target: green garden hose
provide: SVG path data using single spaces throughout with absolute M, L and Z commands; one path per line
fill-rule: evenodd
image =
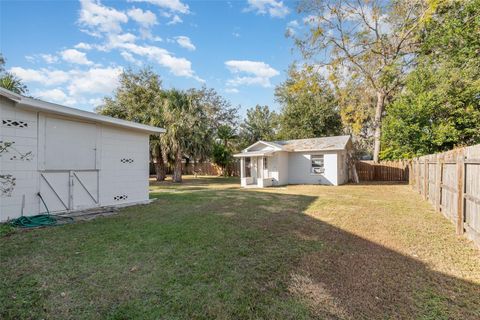
M 49 226 L 56 225 L 57 223 L 57 217 L 49 214 L 42 214 L 33 216 L 25 217 L 27 216 L 22 216 L 11 221 L 10 224 L 15 227 L 28 228 L 34 228 L 44 226 Z
M 64 217 L 53 215 L 51 215 L 45 202 L 41 194 L 37 193 L 39 197 L 44 205 L 46 210 L 46 214 L 42 214 L 26 217 L 27 216 L 22 216 L 13 220 L 9 222 L 13 227 L 28 228 L 35 228 L 45 226 L 52 226 L 57 225 L 59 220 L 68 220 L 69 222 L 73 222 L 73 218 L 69 217 Z

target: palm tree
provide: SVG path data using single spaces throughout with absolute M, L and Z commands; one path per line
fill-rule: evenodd
M 192 113 L 192 102 L 189 95 L 184 92 L 174 89 L 172 89 L 166 92 L 163 109 L 164 115 L 165 125 L 168 129 L 165 134 L 162 135 L 160 139 L 167 153 L 168 153 L 174 158 L 174 167 L 172 180 L 175 182 L 182 182 L 182 161 L 184 153 L 188 151 L 188 147 L 190 143 L 191 135 L 194 122 L 194 116 Z
M 24 85 L 20 79 L 13 74 L 9 72 L 6 72 L 5 67 L 5 60 L 2 54 L 0 52 L 0 87 L 4 88 L 18 94 L 22 94 L 23 95 L 28 93 L 28 89 L 27 89 L 26 85 Z
M 217 136 L 219 137 L 217 138 L 221 140 L 225 148 L 229 147 L 232 141 L 236 138 L 236 134 L 235 129 L 227 125 L 221 125 L 217 130 Z

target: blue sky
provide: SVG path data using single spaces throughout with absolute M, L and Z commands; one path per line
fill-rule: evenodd
M 165 88 L 175 87 L 183 89 L 205 85 L 214 88 L 234 104 L 242 106 L 241 113 L 257 104 L 266 104 L 278 110 L 274 97 L 274 87 L 285 79 L 286 71 L 290 63 L 298 57 L 291 39 L 285 37 L 285 31 L 289 26 L 297 30 L 302 27 L 301 18 L 295 12 L 295 2 L 271 0 L 227 1 L 141 0 L 119 1 L 73 0 L 69 1 L 0 1 L 0 49 L 7 61 L 7 68 L 25 81 L 34 97 L 91 111 L 104 95 L 110 95 L 115 88 L 117 76 L 123 68 L 151 65 L 161 77 Z

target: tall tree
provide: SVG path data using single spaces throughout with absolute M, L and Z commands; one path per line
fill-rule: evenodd
M 193 131 L 193 134 L 188 152 L 192 158 L 195 166 L 198 161 L 202 162 L 211 156 L 213 151 L 214 139 L 220 135 L 220 131 L 228 128 L 234 131 L 237 123 L 238 113 L 238 108 L 231 106 L 230 102 L 220 95 L 213 89 L 203 87 L 199 90 L 190 88 L 187 92 L 191 97 L 195 107 L 197 121 L 195 122 L 196 126 Z
M 309 31 L 302 37 L 296 38 L 296 43 L 301 50 L 305 58 L 320 66 L 326 66 L 331 73 L 332 78 L 340 79 L 338 89 L 344 89 L 343 83 L 352 78 L 359 79 L 361 84 L 368 84 L 368 90 L 364 94 L 370 94 L 374 104 L 373 132 L 374 138 L 374 160 L 378 161 L 380 149 L 381 125 L 387 103 L 390 101 L 403 83 L 413 58 L 413 54 L 417 48 L 416 33 L 426 10 L 423 0 L 399 0 L 395 1 L 371 0 L 339 0 L 334 2 L 327 0 L 305 0 L 299 5 L 299 10 L 307 15 L 306 22 L 310 27 Z
M 284 139 L 290 139 L 309 138 L 322 136 L 335 135 L 340 133 L 342 128 L 339 112 L 332 89 L 315 67 L 311 66 L 304 66 L 299 69 L 294 65 L 290 67 L 287 80 L 278 86 L 275 91 L 276 100 L 282 105 L 282 110 L 279 121 L 280 123 L 280 129 L 279 136 Z
M 172 180 L 175 182 L 182 182 L 182 161 L 185 155 L 192 150 L 191 142 L 193 137 L 198 133 L 197 129 L 202 125 L 200 122 L 206 118 L 199 115 L 202 111 L 199 105 L 195 104 L 193 96 L 186 92 L 172 89 L 167 91 L 163 105 L 165 125 L 167 129 L 166 133 L 161 136 L 161 142 L 173 159 L 173 163 L 174 167 Z
M 124 71 L 120 76 L 119 85 L 114 93 L 113 97 L 106 97 L 103 104 L 97 108 L 97 113 L 150 125 L 161 127 L 165 126 L 163 106 L 165 98 L 165 95 L 161 87 L 161 81 L 158 75 L 154 73 L 150 67 L 147 67 L 137 71 L 129 69 Z M 155 164 L 157 181 L 161 181 L 165 179 L 166 172 L 165 165 L 165 154 L 160 141 L 160 137 L 155 136 L 150 137 L 150 150 L 152 158 L 156 159 Z
M 221 125 L 217 130 L 217 137 L 220 141 L 226 148 L 231 147 L 233 140 L 237 138 L 237 135 L 234 128 L 228 125 Z
M 5 59 L 1 53 L 0 54 L 0 87 L 4 88 L 13 92 L 24 95 L 28 93 L 28 89 L 27 87 L 18 77 L 11 73 L 6 71 L 5 66 L 6 62 Z
M 418 56 L 415 70 L 408 76 L 405 91 L 388 107 L 383 129 L 383 144 L 381 157 L 385 159 L 405 158 L 448 150 L 456 146 L 480 143 L 480 61 L 479 57 L 480 47 L 480 0 L 468 0 L 466 1 L 450 1 L 446 2 L 430 1 L 432 10 L 422 29 L 420 41 L 422 45 Z
M 258 105 L 253 108 L 248 109 L 245 120 L 240 126 L 240 135 L 243 145 L 248 145 L 253 143 L 259 140 L 269 140 L 274 139 L 277 133 L 278 129 L 278 114 L 275 112 L 270 110 L 268 106 L 262 106 Z

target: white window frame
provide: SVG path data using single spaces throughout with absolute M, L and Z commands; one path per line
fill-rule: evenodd
M 310 158 L 311 167 L 310 168 L 310 173 L 313 175 L 323 175 L 325 172 L 325 168 L 324 155 L 322 154 L 318 155 L 311 155 Z M 321 161 L 321 165 L 320 163 L 314 163 L 314 161 L 318 161 L 319 162 Z

